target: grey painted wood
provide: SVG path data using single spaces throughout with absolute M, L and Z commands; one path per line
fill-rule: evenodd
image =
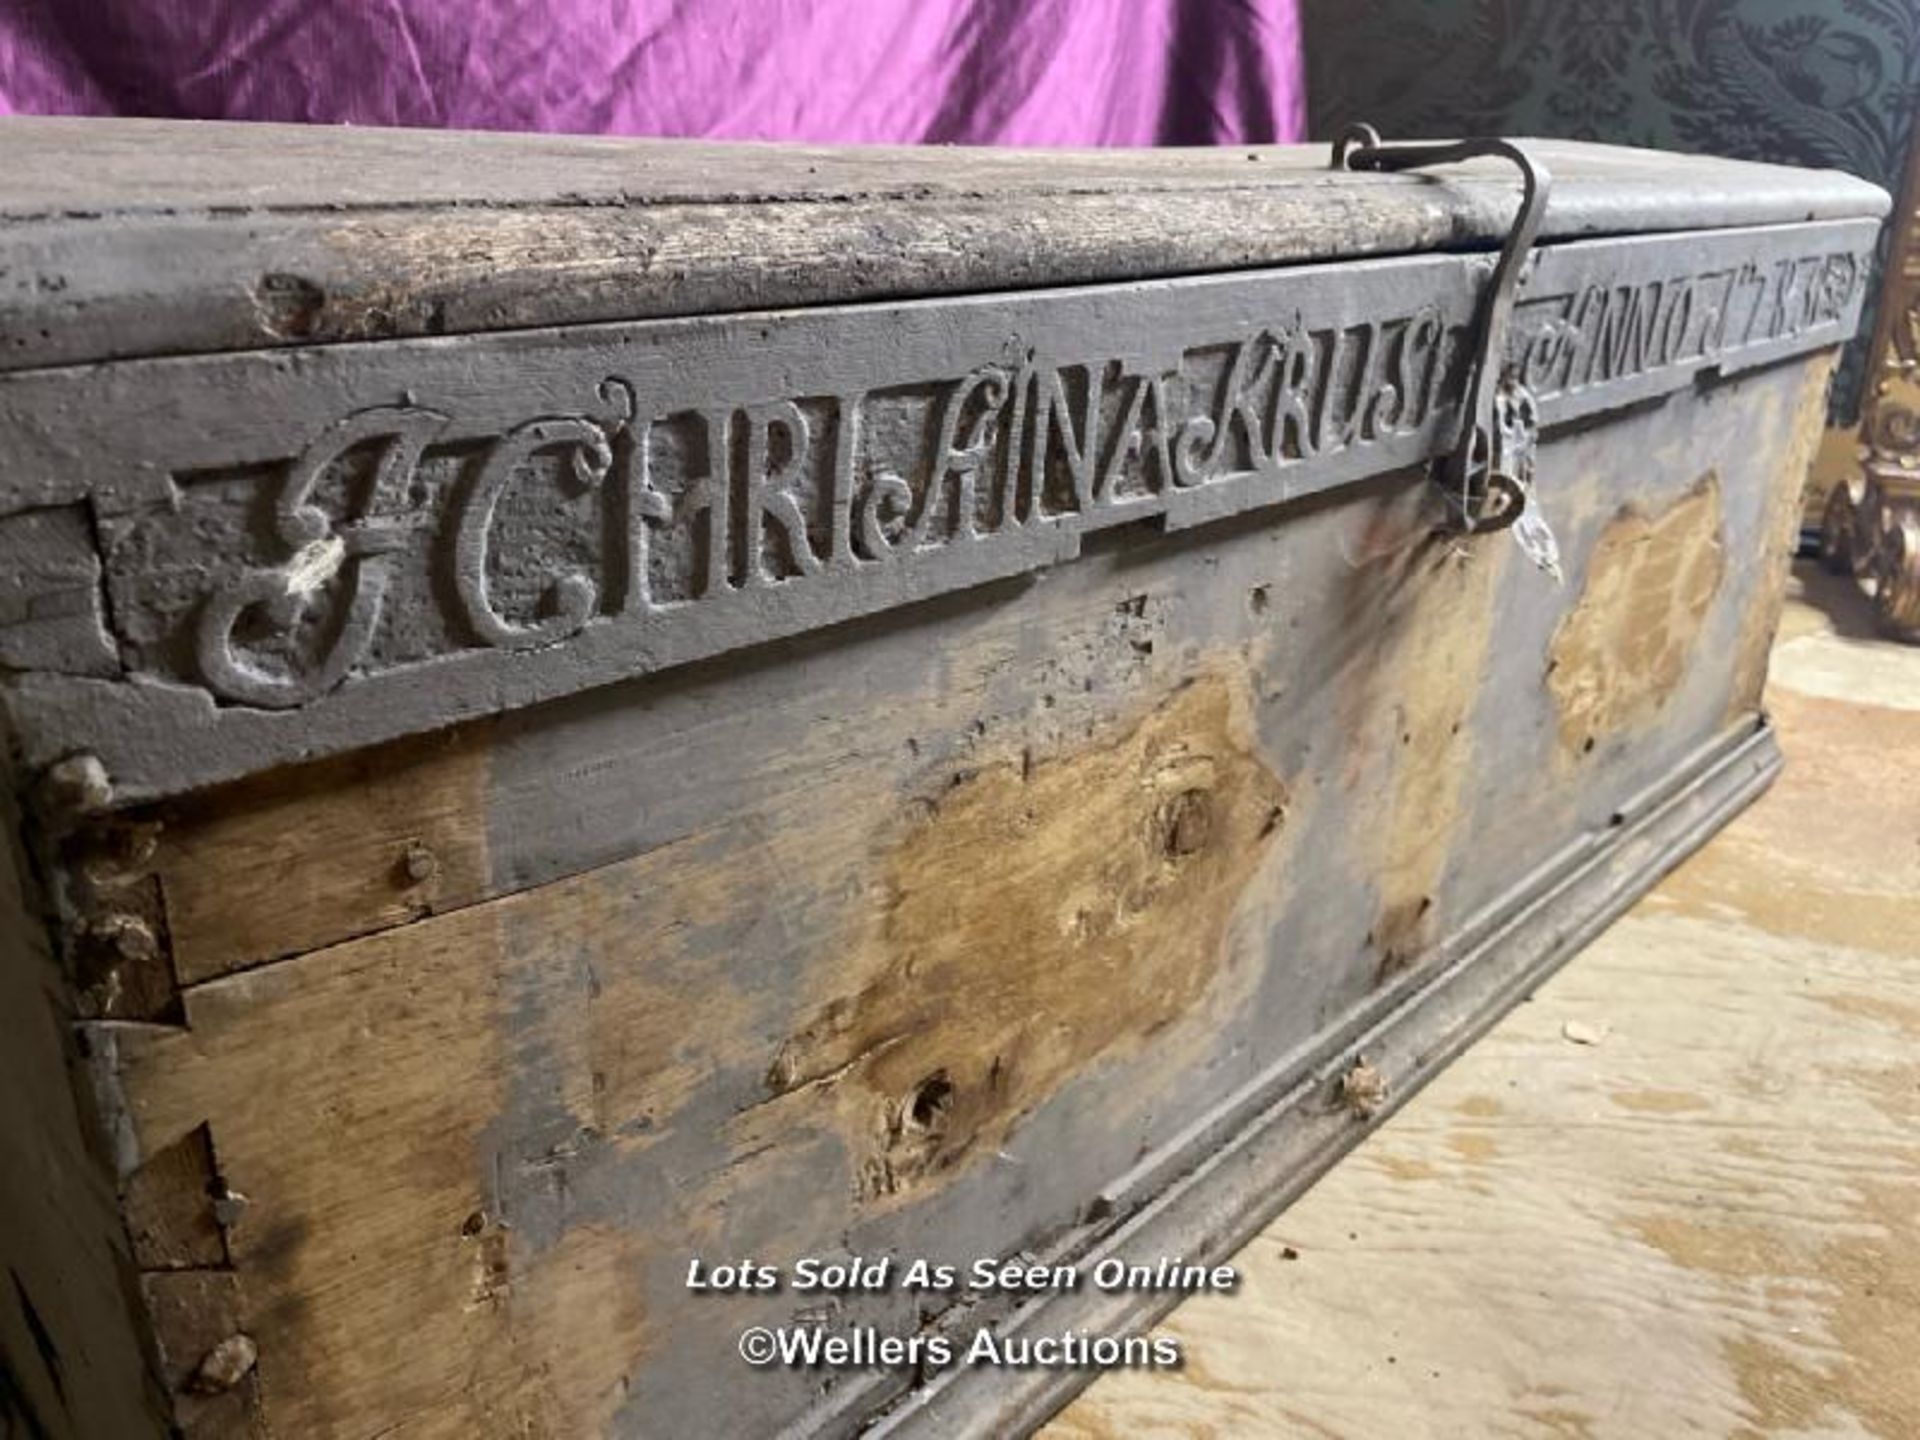
M 107 358 L 487 330 L 1209 272 L 1331 258 L 1493 245 L 1509 225 L 1518 190 L 1506 166 L 1476 163 L 1415 176 L 1352 175 L 1328 170 L 1326 147 L 1073 152 L 966 149 L 844 149 L 172 122 L 1 120 L 0 369 Z M 1557 141 L 1536 142 L 1557 180 L 1543 239 L 1883 215 L 1885 193 L 1844 175 Z
M 840 201 L 1101 191 L 1181 194 L 1221 187 L 1251 189 L 1311 185 L 1343 192 L 1370 189 L 1374 180 L 1329 172 L 1323 145 L 1036 150 L 1005 147 L 829 146 L 241 123 L 10 117 L 0 127 L 12 161 L 0 214 L 12 219 L 95 213 L 105 216 L 228 210 L 320 210 L 453 205 L 731 203 L 807 198 Z M 1818 219 L 1852 214 L 1877 188 L 1835 173 L 1558 139 L 1525 140 L 1569 186 L 1571 214 L 1611 193 L 1641 213 L 1635 229 L 1790 220 L 1799 204 L 1821 205 Z M 1477 163 L 1452 173 L 1480 175 L 1494 190 L 1511 190 L 1510 171 Z
M 1349 1111 L 1331 1102 L 1343 1074 L 1361 1058 L 1382 1075 L 1395 1110 L 1621 915 L 1657 881 L 1768 788 L 1784 763 L 1773 730 L 1763 725 L 1676 771 L 1671 793 L 1631 826 L 1595 842 L 1570 845 L 1520 889 L 1482 931 L 1463 937 L 1442 969 L 1377 1011 L 1367 1026 L 1330 1027 L 1320 1047 L 1256 1077 L 1222 1102 L 1176 1154 L 1151 1157 L 1163 1167 L 1149 1201 L 1126 1209 L 1124 1223 L 1087 1227 L 1042 1252 L 1040 1263 L 1072 1262 L 1089 1270 L 1103 1259 L 1171 1254 L 1199 1264 L 1228 1260 L 1357 1144 Z M 1036 1428 L 1088 1384 L 1087 1372 L 952 1367 L 917 1388 L 872 1381 L 819 1416 L 821 1434 L 987 1438 Z M 1101 1292 L 1090 1287 L 990 1313 L 1003 1335 L 1145 1334 L 1184 1297 L 1146 1292 Z M 891 1406 L 877 1425 L 859 1413 L 861 1406 Z M 987 1317 L 975 1312 L 950 1325 L 960 1334 Z M 1391 1112 L 1384 1108 L 1367 1122 L 1370 1130 Z
M 24 757 L 37 766 L 81 747 L 101 756 L 123 799 L 147 798 L 549 699 L 1071 561 L 1091 532 L 1143 522 L 1174 529 L 1287 503 L 1439 455 L 1453 444 L 1473 318 L 1489 257 L 1444 255 L 992 297 L 912 302 L 35 372 L 0 379 L 0 510 L 88 504 L 98 527 L 106 605 L 70 617 L 74 660 L 15 678 L 9 698 Z M 1549 426 L 1673 391 L 1707 370 L 1729 371 L 1838 343 L 1856 324 L 1873 225 L 1857 221 L 1580 242 L 1543 251 L 1523 289 L 1506 356 L 1537 395 Z M 1557 477 L 1540 477 L 1550 513 Z

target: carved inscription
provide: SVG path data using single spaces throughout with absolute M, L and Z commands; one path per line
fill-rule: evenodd
M 734 627 L 700 653 L 874 608 L 1072 555 L 1079 533 L 1138 519 L 1231 513 L 1432 455 L 1452 442 L 1472 334 L 1473 298 L 1458 287 L 1427 300 L 1398 291 L 1387 313 L 1292 314 L 1228 340 L 1165 338 L 1164 361 L 1053 353 L 1010 337 L 961 374 L 892 376 L 871 387 L 679 402 L 658 376 L 585 375 L 578 408 L 534 416 L 486 437 L 450 436 L 447 411 L 413 403 L 360 410 L 318 434 L 289 463 L 248 473 L 180 476 L 182 492 L 247 514 L 242 552 L 184 614 L 154 567 L 124 609 L 172 616 L 125 640 L 152 663 L 237 705 L 301 706 L 351 678 L 463 651 L 541 649 L 570 643 L 599 626 L 627 626 L 643 661 L 655 652 L 647 637 L 705 624 Z M 1507 357 L 1553 418 L 1552 402 L 1838 326 L 1858 303 L 1863 256 L 1826 251 L 1615 275 L 1578 267 L 1522 296 Z M 662 642 L 669 660 L 701 649 Z M 202 520 L 192 544 L 217 529 Z
M 243 570 L 209 596 L 196 623 L 199 679 L 223 698 L 259 706 L 294 706 L 335 685 L 366 658 L 380 625 L 393 554 L 408 532 L 438 531 L 458 628 L 471 645 L 517 649 L 559 644 L 598 620 L 644 621 L 739 592 L 829 583 L 850 573 L 923 563 L 932 553 L 986 546 L 1023 529 L 1097 526 L 1162 510 L 1169 495 L 1235 478 L 1268 477 L 1283 496 L 1285 472 L 1328 454 L 1418 432 L 1433 422 L 1460 362 L 1463 331 L 1430 307 L 1407 316 L 1321 331 L 1293 325 L 1187 355 L 1177 368 L 1132 370 L 1116 361 L 1022 359 L 925 385 L 641 415 L 629 380 L 605 378 L 592 408 L 529 420 L 487 444 L 436 517 L 409 500 L 409 480 L 445 416 L 424 408 L 388 407 L 355 414 L 315 439 L 278 483 L 274 507 L 280 563 Z M 502 571 L 524 577 L 545 558 L 503 554 L 500 519 L 523 491 L 559 504 L 582 495 L 599 502 L 584 520 L 608 560 L 603 573 L 549 571 L 518 613 L 498 595 Z M 364 509 L 336 523 L 307 501 L 322 474 L 358 460 L 375 467 Z M 305 626 L 317 635 L 302 659 L 287 650 L 287 635 Z M 313 613 L 330 604 L 343 616 L 331 624 Z
M 1516 312 L 1513 360 L 1523 380 L 1538 395 L 1574 392 L 1691 362 L 1709 360 L 1727 351 L 1788 338 L 1840 320 L 1856 300 L 1866 272 L 1861 257 L 1846 253 L 1783 258 L 1766 265 L 1749 262 L 1728 269 L 1586 285 L 1571 293 L 1523 301 Z
M 274 500 L 271 530 L 289 554 L 280 566 L 247 570 L 208 597 L 197 627 L 196 654 L 204 683 L 227 699 L 268 707 L 297 705 L 336 685 L 365 653 L 382 613 L 393 555 L 401 548 L 409 518 L 408 485 L 427 442 L 446 425 L 447 416 L 429 410 L 397 407 L 369 409 L 346 418 L 317 437 L 290 466 Z M 304 663 L 275 668 L 233 644 L 235 631 L 245 618 L 258 618 L 283 635 L 303 627 L 316 594 L 337 580 L 341 617 L 329 636 L 315 642 Z M 341 453 L 365 446 L 378 452 L 366 507 L 336 526 L 326 510 L 311 502 L 324 472 Z

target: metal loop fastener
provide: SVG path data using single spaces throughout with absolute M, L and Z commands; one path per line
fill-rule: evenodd
M 1492 156 L 1509 160 L 1520 170 L 1524 186 L 1521 202 L 1497 259 L 1487 297 L 1477 318 L 1471 374 L 1457 438 L 1438 475 L 1466 530 L 1499 529 L 1516 523 L 1526 505 L 1530 464 L 1510 449 L 1516 438 L 1530 457 L 1532 420 L 1538 409 L 1516 377 L 1505 374 L 1506 341 L 1522 271 L 1543 220 L 1552 180 L 1548 168 L 1517 142 L 1496 138 L 1386 144 L 1371 125 L 1350 125 L 1333 146 L 1333 166 L 1338 169 L 1392 173 Z

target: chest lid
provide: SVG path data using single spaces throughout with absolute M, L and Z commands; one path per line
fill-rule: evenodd
M 1405 175 L 1349 174 L 1329 167 L 1327 146 L 1050 151 L 948 147 L 848 148 L 194 122 L 12 118 L 0 123 L 7 172 L 0 197 L 0 368 L 14 369 L 116 358 L 446 334 L 1141 279 L 1343 259 L 1497 247 L 1512 222 L 1519 189 L 1511 167 L 1489 159 Z M 1877 216 L 1888 208 L 1884 191 L 1843 174 L 1563 141 L 1523 141 L 1555 177 L 1540 242 Z

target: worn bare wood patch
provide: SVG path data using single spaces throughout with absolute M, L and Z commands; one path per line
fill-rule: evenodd
M 517 948 L 512 910 L 482 907 L 200 986 L 188 994 L 188 1030 L 130 1032 L 122 1038 L 118 1066 L 140 1148 L 155 1149 L 208 1120 L 227 1182 L 250 1197 L 247 1211 L 229 1233 L 241 1317 L 259 1345 L 262 1398 L 276 1425 L 300 1434 L 361 1435 L 408 1418 L 422 1435 L 597 1432 L 644 1344 L 630 1237 L 584 1229 L 535 1256 L 502 1216 L 485 1134 L 508 1108 L 515 1046 L 514 1008 L 538 998 L 514 992 L 513 959 L 529 984 L 586 985 L 547 948 Z M 636 913 L 608 913 L 608 876 L 595 876 L 538 896 L 560 914 L 586 908 L 638 946 L 648 939 Z M 564 1100 L 590 1113 L 591 1076 L 563 1068 L 582 1093 Z
M 1766 795 L 1460 1060 L 1239 1255 L 1247 1277 L 1236 1294 L 1188 1302 L 1165 1323 L 1198 1359 L 1179 1374 L 1109 1374 L 1044 1434 L 1047 1440 L 1111 1440 L 1144 1433 L 1358 1436 L 1477 1433 L 1476 1416 L 1501 1413 L 1513 1434 L 1622 1440 L 1648 1435 L 1915 1435 L 1920 1427 L 1920 1252 L 1920 1066 L 1919 847 L 1886 844 L 1920 815 L 1920 773 L 1886 758 L 1920 751 L 1920 653 L 1869 638 L 1870 606 L 1805 564 L 1788 646 L 1833 692 L 1797 693 L 1789 660 L 1768 697 L 1791 762 Z M 1567 1043 L 1571 1020 L 1605 1036 L 1599 1047 Z
M 291 770 L 268 773 L 164 809 L 152 861 L 163 891 L 175 973 L 182 985 L 471 902 L 486 893 L 485 731 L 471 728 Z
M 925 815 L 885 864 L 858 952 L 837 981 L 847 987 L 781 1047 L 767 1081 L 779 1096 L 831 1084 L 865 1201 L 900 1195 L 996 1146 L 1023 1114 L 1099 1058 L 1143 1042 L 1175 1020 L 1213 984 L 1229 955 L 1223 940 L 1234 906 L 1283 822 L 1286 789 L 1251 747 L 1242 682 L 1212 672 L 1183 687 L 1130 729 L 1055 758 L 999 763 L 960 778 L 946 794 L 924 802 Z
M 183 1030 L 116 1030 L 110 1068 L 127 1103 L 133 1151 L 157 1166 L 206 1124 L 226 1183 L 249 1198 L 228 1238 L 267 1413 L 296 1434 L 361 1435 L 403 1421 L 421 1435 L 602 1433 L 659 1338 L 645 1299 L 650 1266 L 680 1258 L 699 1222 L 707 1181 L 689 1176 L 685 1211 L 660 1209 L 637 1225 L 605 1177 L 671 1134 L 694 1097 L 712 1098 L 717 1072 L 765 1070 L 761 1021 L 727 974 L 735 926 L 764 906 L 760 865 L 829 867 L 863 839 L 863 816 L 843 805 L 808 827 L 818 790 L 796 782 L 762 844 L 738 817 L 710 816 L 710 830 L 572 878 L 186 988 Z M 350 809 L 320 785 L 305 792 L 341 850 L 363 864 L 388 842 L 352 831 Z M 365 813 L 404 816 L 405 768 L 368 777 Z M 284 864 L 316 842 L 299 803 L 285 801 Z M 447 801 L 480 834 L 488 811 L 478 796 L 452 787 L 422 802 Z M 602 1209 L 576 1206 L 575 1186 L 599 1183 Z M 725 1147 L 708 1145 L 706 1165 L 726 1169 Z
M 1726 568 L 1721 532 L 1721 482 L 1717 473 L 1709 470 L 1681 498 L 1652 515 L 1630 501 L 1603 532 L 1589 560 L 1583 593 L 1554 633 L 1546 684 L 1559 709 L 1562 756 L 1578 758 L 1629 726 L 1646 721 L 1681 683 Z
M 816 1187 L 834 1212 L 892 1167 L 892 1184 L 953 1167 L 1098 1058 L 1132 1050 L 1179 1018 L 1218 980 L 1235 902 L 1279 834 L 1285 790 L 1254 752 L 1243 679 L 1210 669 L 1134 719 L 1032 762 L 990 763 L 952 785 L 901 835 L 888 807 L 819 807 L 815 790 L 788 796 L 768 836 L 735 822 L 571 879 L 188 988 L 185 1031 L 121 1031 L 115 1069 L 139 1151 L 163 1158 L 209 1124 L 222 1178 L 250 1201 L 229 1235 L 244 1323 L 260 1345 L 259 1386 L 274 1423 L 314 1434 L 354 1434 L 405 1417 L 421 1434 L 598 1433 L 663 1337 L 646 1301 L 648 1276 L 715 1231 L 721 1213 L 809 1152 L 816 1123 L 859 1112 L 847 1185 Z M 729 974 L 736 924 L 781 925 L 762 905 L 761 865 L 835 875 L 874 856 L 885 879 L 867 896 L 842 894 L 805 922 L 804 963 L 841 977 L 828 936 L 865 933 L 849 1020 L 873 1037 L 875 1053 L 818 1112 L 774 1122 L 764 1106 L 710 1139 L 670 1205 L 637 1226 L 605 1187 L 668 1140 L 709 1126 L 717 1073 L 804 1064 L 814 1076 L 854 1034 L 820 1029 L 777 1058 L 768 1013 L 781 1007 L 775 978 L 746 995 Z M 793 1206 L 787 1246 L 817 1243 L 828 1221 Z M 583 1185 L 603 1192 L 600 1210 L 567 1198 Z
M 1363 662 L 1348 668 L 1342 697 L 1346 769 L 1350 777 L 1370 763 L 1383 763 L 1389 775 L 1387 791 L 1355 817 L 1366 832 L 1379 897 L 1367 938 L 1378 980 L 1387 980 L 1425 954 L 1446 925 L 1440 880 L 1464 822 L 1475 736 L 1471 712 L 1480 695 L 1497 612 L 1496 598 L 1509 547 L 1450 540 L 1433 532 L 1414 495 L 1375 508 L 1356 539 L 1358 567 L 1347 578 L 1339 594 L 1348 631 L 1365 647 Z
M 1770 488 L 1763 534 L 1766 550 L 1753 593 L 1742 614 L 1736 645 L 1729 714 L 1759 710 L 1766 682 L 1768 658 L 1785 603 L 1786 585 L 1801 519 L 1803 485 L 1822 441 L 1828 392 L 1837 357 L 1830 354 L 1809 358 L 1798 391 L 1783 418 L 1788 430 L 1777 449 L 1781 457 Z

